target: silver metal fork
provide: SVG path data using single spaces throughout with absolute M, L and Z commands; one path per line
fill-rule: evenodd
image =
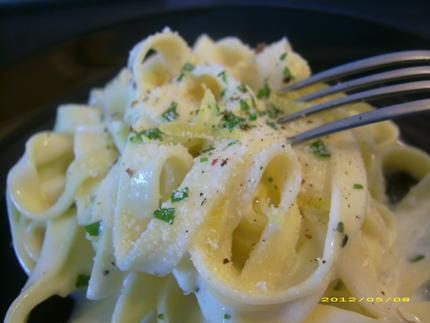
M 317 112 L 342 106 L 346 104 L 384 98 L 399 95 L 418 93 L 430 93 L 430 65 L 412 66 L 383 72 L 346 81 L 306 95 L 299 97 L 298 101 L 309 101 L 339 92 L 352 93 L 321 104 L 317 104 L 303 110 L 281 117 L 277 122 L 282 124 Z M 345 77 L 355 74 L 398 65 L 410 65 L 422 63 L 430 63 L 430 50 L 419 50 L 398 52 L 367 58 L 343 65 L 318 73 L 307 79 L 290 85 L 281 91 L 286 92 L 300 89 L 319 82 L 335 82 Z M 335 121 L 309 130 L 288 138 L 291 143 L 297 143 L 332 133 L 376 122 L 414 115 L 430 110 L 430 98 L 383 107 Z M 400 82 L 404 83 L 379 87 L 358 92 L 353 92 L 358 90 L 389 82 Z M 412 79 L 416 81 L 404 82 Z M 415 79 L 425 79 L 420 81 Z

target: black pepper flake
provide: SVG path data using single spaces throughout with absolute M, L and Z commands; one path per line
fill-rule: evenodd
M 228 158 L 224 159 L 223 158 L 220 166 L 222 167 L 226 165 L 228 161 Z
M 225 258 L 223 260 L 223 264 L 227 264 L 231 261 L 229 259 Z
M 201 191 L 199 195 L 202 196 L 203 196 L 203 193 Z
M 322 260 L 322 263 L 325 264 L 326 262 L 326 260 Z
M 381 294 L 384 295 L 385 295 L 385 292 L 381 290 Z
M 128 168 L 125 170 L 127 174 L 131 177 L 134 175 L 134 170 L 133 170 L 129 168 Z
M 341 245 L 342 248 L 346 246 L 347 243 L 349 238 L 347 234 L 345 234 L 342 240 Z
M 116 266 L 116 264 L 113 260 L 111 263 L 112 266 Z
M 203 206 L 207 199 L 205 198 L 204 198 L 201 203 L 200 206 Z
M 195 290 L 195 293 L 198 293 L 200 289 L 199 288 L 198 286 Z
M 106 275 L 104 276 L 109 275 L 110 271 L 108 270 L 104 270 L 103 273 L 103 275 Z

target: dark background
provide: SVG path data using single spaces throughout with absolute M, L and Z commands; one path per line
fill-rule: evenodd
M 34 52 L 58 41 L 67 39 L 74 35 L 102 26 L 132 18 L 167 11 L 171 11 L 195 7 L 209 7 L 225 5 L 253 5 L 260 4 L 270 6 L 278 6 L 309 9 L 362 18 L 424 35 L 430 36 L 430 0 L 361 0 L 357 1 L 339 0 L 269 0 L 263 1 L 251 0 L 247 1 L 233 0 L 165 0 L 156 1 L 146 0 L 123 0 L 119 1 L 73 0 L 0 0 L 0 68 L 5 65 L 18 60 Z M 307 21 L 308 25 L 313 21 Z

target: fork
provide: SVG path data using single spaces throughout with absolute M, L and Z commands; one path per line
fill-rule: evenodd
M 281 124 L 322 111 L 342 106 L 346 104 L 384 98 L 396 95 L 419 93 L 430 93 L 430 66 L 423 65 L 414 67 L 405 67 L 361 77 L 336 84 L 300 97 L 296 100 L 306 102 L 332 94 L 342 92 L 354 92 L 321 104 L 317 104 L 310 107 L 279 118 L 277 122 Z M 292 84 L 280 91 L 285 92 L 301 89 L 319 82 L 335 82 L 350 75 L 398 65 L 411 65 L 421 63 L 430 63 L 430 50 L 415 50 L 390 53 L 363 59 L 326 70 L 306 79 Z M 389 106 L 358 114 L 328 123 L 287 138 L 289 142 L 293 144 L 341 131 L 381 121 L 389 120 L 419 114 L 430 110 L 430 99 L 422 99 Z M 389 85 L 357 92 L 355 91 L 380 84 L 399 81 L 403 83 L 393 85 Z M 404 82 L 412 79 L 425 79 L 420 81 Z

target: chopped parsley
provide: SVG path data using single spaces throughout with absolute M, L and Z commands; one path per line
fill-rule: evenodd
M 240 108 L 242 111 L 246 111 L 246 112 L 250 110 L 250 107 L 248 103 L 246 103 L 248 102 L 242 99 L 241 98 L 239 102 L 240 104 Z
M 279 60 L 283 61 L 284 60 L 285 60 L 287 56 L 287 52 L 285 52 L 281 54 L 279 58 Z
M 224 71 L 220 72 L 217 76 L 221 78 L 224 83 L 227 83 L 227 77 L 225 69 Z
M 164 320 L 164 314 L 163 313 L 159 313 L 157 316 L 158 319 L 160 320 Z
M 177 81 L 181 81 L 187 72 L 191 72 L 194 68 L 195 66 L 193 64 L 186 62 L 182 67 L 179 75 L 177 79 Z
M 262 117 L 260 116 L 264 116 L 268 113 L 265 111 L 257 111 L 257 116 Z
M 286 83 L 290 81 L 293 77 L 291 72 L 289 68 L 286 65 L 283 70 L 283 82 Z
M 421 254 L 417 255 L 416 255 L 410 258 L 409 257 L 409 262 L 413 263 L 423 260 L 425 257 L 425 255 Z
M 239 84 L 241 85 L 237 86 L 237 88 L 240 92 L 245 93 L 247 92 L 247 88 L 246 87 L 244 84 Z
M 84 227 L 86 232 L 91 236 L 97 236 L 99 235 L 100 227 L 100 221 L 96 222 L 91 224 L 89 224 Z
M 185 188 L 173 191 L 171 194 L 171 201 L 173 202 L 177 202 L 183 200 L 188 197 L 189 189 L 190 188 L 186 187 Z
M 337 231 L 341 233 L 345 232 L 344 231 L 344 223 L 341 221 L 337 223 L 336 231 Z
M 358 189 L 359 190 L 363 189 L 363 185 L 358 183 L 354 183 L 356 184 L 353 184 L 353 189 Z
M 264 84 L 264 86 L 258 90 L 257 94 L 257 98 L 260 99 L 269 98 L 271 91 L 270 87 L 268 86 L 267 81 Z
M 231 111 L 227 111 L 225 112 L 224 112 L 222 120 L 221 125 L 222 128 L 226 128 L 230 130 L 234 129 L 237 126 L 243 123 L 245 120 L 244 118 L 237 116 L 233 113 Z
M 274 130 L 278 129 L 276 124 L 272 121 L 266 121 L 266 124 L 273 129 L 276 129 Z
M 158 219 L 162 221 L 166 222 L 170 224 L 173 224 L 175 216 L 175 208 L 159 208 L 154 211 L 153 216 Z
M 238 143 L 239 143 L 239 140 L 234 140 L 230 142 L 229 142 L 223 150 L 227 149 L 229 147 Z
M 163 133 L 157 128 L 151 128 L 149 129 L 148 129 L 138 133 L 134 133 L 134 134 L 130 136 L 129 141 L 133 143 L 141 143 L 143 140 L 142 135 L 150 139 L 155 139 L 162 140 L 162 137 Z
M 231 315 L 226 313 L 225 315 L 224 313 L 224 319 L 227 320 L 231 319 Z
M 150 139 L 162 139 L 162 132 L 157 128 L 151 128 L 146 130 L 145 130 L 140 134 L 142 134 L 146 137 Z
M 253 113 L 254 114 L 249 114 L 248 117 L 249 121 L 255 121 L 257 118 L 257 114 Z
M 205 157 L 200 157 L 199 161 L 200 159 L 200 162 L 204 163 L 202 162 L 207 162 L 208 161 L 208 157 L 204 156 Z
M 335 284 L 333 288 L 335 291 L 339 291 L 343 289 L 344 286 L 342 280 L 340 279 L 338 279 Z
M 266 111 L 267 115 L 271 118 L 273 119 L 278 117 L 279 115 L 282 111 L 272 104 Z
M 85 274 L 79 274 L 76 280 L 75 284 L 76 288 L 80 288 L 88 286 L 88 281 L 89 283 L 90 276 Z
M 321 158 L 326 158 L 331 156 L 331 154 L 326 146 L 322 140 L 318 139 L 318 140 L 313 141 L 309 146 L 311 152 L 315 155 Z
M 251 100 L 253 108 L 256 109 L 256 102 L 254 96 L 251 96 Z
M 173 101 L 170 105 L 168 109 L 164 112 L 162 113 L 162 117 L 166 120 L 168 121 L 172 121 L 176 119 L 179 115 L 177 112 L 177 103 Z
M 133 143 L 140 143 L 142 142 L 142 138 L 140 133 L 136 133 L 132 135 L 131 135 L 129 139 L 130 142 Z
M 223 98 L 224 97 L 226 92 L 226 88 L 225 88 L 221 91 L 220 96 L 220 98 Z

